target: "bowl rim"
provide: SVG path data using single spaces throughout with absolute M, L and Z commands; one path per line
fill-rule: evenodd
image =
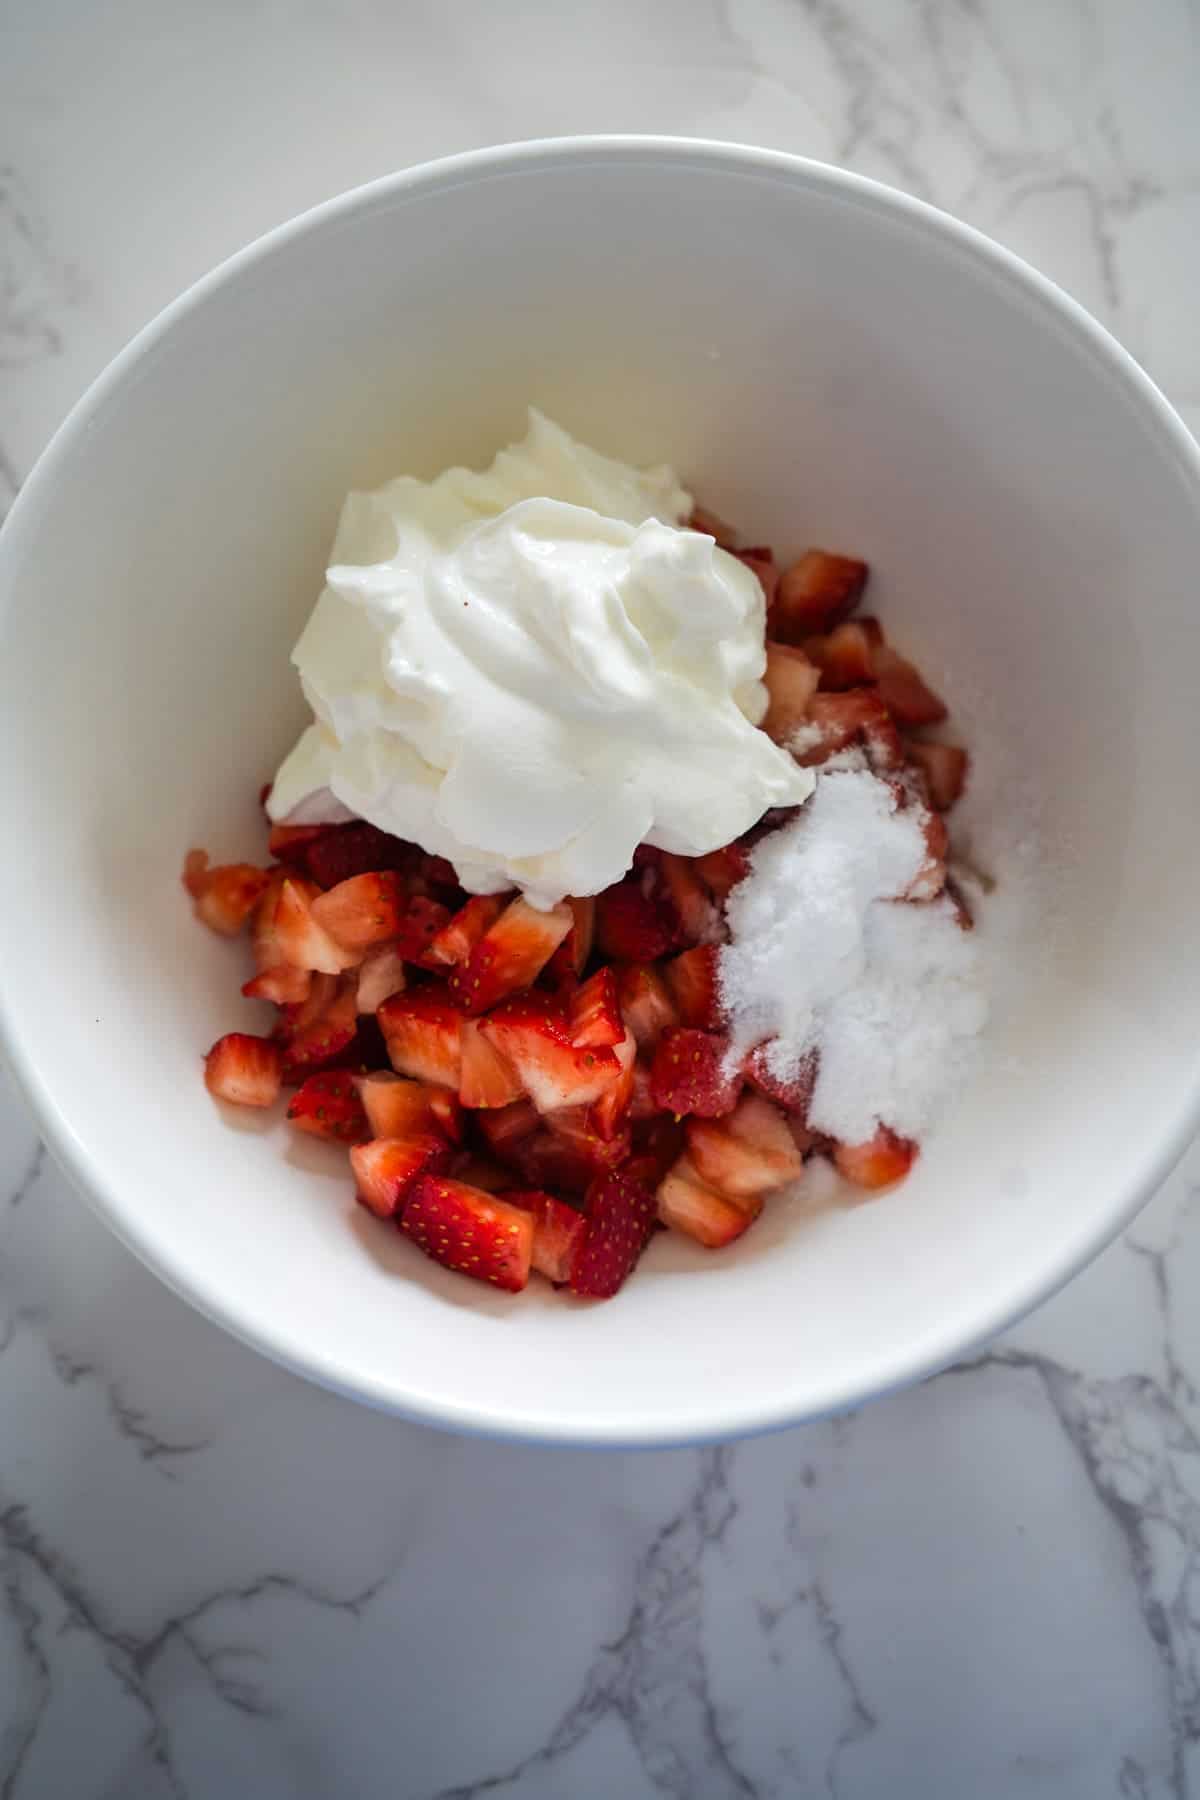
M 574 1447 L 659 1448 L 724 1441 L 828 1416 L 931 1376 L 999 1334 L 1056 1292 L 1123 1229 L 1168 1176 L 1200 1126 L 1200 1063 L 1185 1090 L 1172 1128 L 1143 1149 L 1139 1170 L 1117 1202 L 1104 1209 L 1049 1268 L 1037 1266 L 981 1311 L 966 1336 L 954 1321 L 935 1323 L 873 1376 L 830 1380 L 819 1401 L 788 1399 L 786 1380 L 765 1400 L 751 1394 L 734 1409 L 698 1408 L 692 1419 L 593 1417 L 583 1423 L 518 1404 L 506 1412 L 425 1394 L 404 1379 L 362 1379 L 320 1344 L 273 1329 L 230 1309 L 219 1292 L 204 1285 L 145 1227 L 119 1187 L 96 1173 L 47 1075 L 25 1048 L 0 961 L 0 1049 L 53 1157 L 94 1211 L 133 1254 L 196 1310 L 269 1359 L 320 1386 L 416 1422 L 485 1437 Z M 12 549 L 56 479 L 60 465 L 109 397 L 161 339 L 214 292 L 282 247 L 387 198 L 444 190 L 531 168 L 603 163 L 671 162 L 792 182 L 898 221 L 955 248 L 1005 280 L 1084 346 L 1155 430 L 1193 486 L 1200 514 L 1200 446 L 1155 383 L 1109 331 L 1054 281 L 982 232 L 929 203 L 865 176 L 790 152 L 715 139 L 651 134 L 594 134 L 521 140 L 427 160 L 344 191 L 271 228 L 197 279 L 140 329 L 85 389 L 45 446 L 0 528 L 0 556 Z

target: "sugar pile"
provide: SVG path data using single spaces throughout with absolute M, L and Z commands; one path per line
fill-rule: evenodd
M 758 843 L 748 875 L 726 902 L 731 941 L 720 953 L 721 996 L 731 1023 L 731 1061 L 764 1041 L 769 1067 L 783 1079 L 795 1075 L 808 1053 L 819 1051 L 819 1071 L 808 1118 L 813 1128 L 847 1142 L 866 1141 L 882 1122 L 906 1137 L 919 1137 L 960 1075 L 988 1011 L 973 934 L 961 929 L 949 898 L 921 904 L 898 903 L 927 857 L 919 807 L 900 807 L 895 790 L 864 767 L 842 765 L 820 770 L 814 795 L 790 823 Z

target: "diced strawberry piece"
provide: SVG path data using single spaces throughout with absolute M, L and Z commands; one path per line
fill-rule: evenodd
M 439 1133 L 449 1141 L 458 1142 L 462 1136 L 461 1110 L 456 1095 L 443 1086 L 400 1076 L 386 1071 L 374 1071 L 359 1078 L 359 1091 L 373 1136 L 381 1138 L 403 1138 L 414 1134 Z
M 523 1099 L 501 1109 L 481 1112 L 476 1121 L 478 1128 L 494 1155 L 505 1161 L 511 1160 L 520 1145 L 540 1130 L 541 1123 L 540 1116 L 530 1100 Z
M 456 965 L 466 962 L 477 944 L 509 903 L 505 895 L 481 895 L 470 898 L 430 940 L 427 953 L 430 961 L 437 964 Z
M 586 1220 L 577 1209 L 540 1189 L 505 1190 L 508 1203 L 531 1213 L 534 1221 L 532 1267 L 558 1286 L 567 1282 L 587 1229 Z
M 596 902 L 594 897 L 568 897 L 565 903 L 571 910 L 573 922 L 571 929 L 556 950 L 547 967 L 547 971 L 557 985 L 563 986 L 580 977 L 591 953 L 595 929 Z
M 804 766 L 815 766 L 858 741 L 862 742 L 873 768 L 879 773 L 903 767 L 904 753 L 896 726 L 876 689 L 866 687 L 837 694 L 816 693 L 810 701 L 808 723 L 813 741 L 809 743 L 806 733 L 805 748 L 797 754 Z
M 517 1179 L 512 1170 L 469 1152 L 459 1152 L 454 1157 L 447 1172 L 456 1180 L 489 1193 L 507 1193 L 517 1185 Z
M 727 1076 L 721 1067 L 727 1048 L 726 1039 L 701 1030 L 673 1027 L 665 1030 L 654 1057 L 651 1073 L 652 1096 L 662 1110 L 678 1115 L 691 1114 L 715 1118 L 733 1110 L 742 1086 L 741 1074 Z
M 569 907 L 561 903 L 548 911 L 535 910 L 522 896 L 512 901 L 480 939 L 465 964 L 454 969 L 449 978 L 450 993 L 464 1011 L 474 1015 L 485 1012 L 506 996 L 530 986 L 573 927 L 574 917 Z
M 569 1005 L 569 1030 L 572 1042 L 576 1047 L 616 1045 L 624 1038 L 626 1029 L 619 1007 L 616 980 L 612 969 L 605 965 L 572 994 Z
M 418 877 L 426 890 L 452 890 L 458 888 L 458 880 L 453 864 L 446 858 L 425 853 L 418 853 Z
M 248 998 L 266 1000 L 278 1006 L 300 1004 L 306 999 L 311 988 L 312 975 L 310 971 L 296 968 L 289 964 L 282 964 L 264 971 L 242 984 L 241 993 Z
M 568 1105 L 591 1104 L 622 1076 L 622 1066 L 612 1048 L 576 1048 L 571 1042 L 565 1011 L 546 995 L 530 993 L 507 1001 L 480 1022 L 484 1035 L 512 1063 L 539 1113 L 546 1113 Z
M 313 915 L 312 900 L 318 896 L 312 885 L 299 878 L 287 878 L 280 888 L 275 910 L 274 929 L 283 960 L 295 966 L 325 973 L 337 974 L 360 960 L 360 953 L 340 946 L 323 928 Z
M 287 1110 L 287 1119 L 299 1129 L 319 1137 L 349 1143 L 358 1142 L 369 1134 L 367 1121 L 354 1076 L 346 1071 L 336 1070 L 309 1075 L 294 1094 Z
M 257 903 L 251 920 L 251 944 L 256 970 L 260 973 L 283 964 L 285 960 L 279 942 L 275 924 L 278 901 L 285 877 L 284 870 L 277 868 L 271 872 L 269 881 Z
M 807 552 L 783 572 L 778 586 L 772 624 L 774 635 L 782 642 L 796 644 L 815 633 L 829 631 L 852 611 L 860 599 L 868 577 L 868 565 L 858 560 L 814 549 Z
M 182 874 L 182 881 L 185 889 L 193 899 L 198 899 L 206 884 L 209 859 L 207 852 L 198 848 L 193 848 L 186 853 Z
M 405 871 L 413 866 L 419 854 L 415 847 L 365 822 L 356 821 L 335 827 L 320 829 L 306 848 L 305 860 L 309 874 L 323 889 L 331 889 L 358 875 L 389 870 Z
M 650 1120 L 634 1127 L 632 1152 L 626 1167 L 651 1190 L 655 1190 L 664 1176 L 686 1149 L 685 1121 L 659 1113 Z
M 827 636 L 806 640 L 804 648 L 809 658 L 821 671 L 820 686 L 825 691 L 842 691 L 874 682 L 875 676 L 875 650 L 882 642 L 882 631 L 873 618 L 843 622 Z
M 458 1090 L 461 1078 L 463 1014 L 451 1002 L 445 989 L 439 985 L 412 990 L 393 996 L 382 1004 L 377 1014 L 393 1067 L 397 1072 Z
M 786 743 L 809 719 L 811 705 L 820 681 L 820 672 L 801 648 L 769 641 L 766 646 L 766 669 L 763 677 L 768 696 L 768 707 L 760 726 L 776 743 Z
M 575 1294 L 598 1299 L 613 1297 L 633 1270 L 655 1228 L 656 1215 L 653 1194 L 618 1170 L 598 1176 L 588 1190 L 585 1202 L 587 1230 L 577 1249 L 569 1283 Z
M 737 558 L 758 577 L 763 590 L 765 606 L 769 609 L 774 603 L 780 577 L 780 571 L 769 546 L 757 546 L 734 552 Z
M 695 860 L 664 852 L 659 860 L 663 894 L 679 920 L 678 942 L 683 945 L 718 943 L 726 936 L 722 914 L 714 903 L 709 888 L 697 870 Z
M 246 864 L 236 864 L 207 867 L 201 873 L 198 863 L 190 859 L 199 853 L 189 853 L 190 869 L 185 865 L 185 883 L 194 894 L 196 915 L 212 930 L 222 935 L 233 936 L 241 931 L 270 883 L 271 877 L 268 871 Z
M 351 1149 L 350 1158 L 357 1185 L 357 1196 L 366 1207 L 380 1218 L 393 1219 L 402 1211 L 404 1203 L 415 1182 L 424 1174 L 440 1174 L 447 1168 L 452 1153 L 441 1135 L 415 1133 L 409 1137 L 374 1139 Z
M 695 507 L 686 523 L 687 528 L 712 537 L 721 548 L 735 553 L 739 539 L 737 531 L 715 513 L 702 507 Z
M 503 1108 L 522 1098 L 525 1092 L 523 1084 L 513 1065 L 483 1034 L 478 1020 L 466 1019 L 462 1022 L 459 1097 L 461 1105 L 469 1109 Z
M 401 1228 L 433 1261 L 509 1291 L 520 1291 L 527 1284 L 533 1250 L 534 1216 L 497 1197 L 443 1176 L 424 1176 L 411 1189 L 401 1219 Z
M 751 1196 L 738 1200 L 717 1191 L 702 1179 L 690 1157 L 685 1155 L 678 1160 L 659 1185 L 656 1195 L 657 1216 L 667 1226 L 683 1233 L 710 1249 L 724 1247 L 745 1232 L 761 1210 L 762 1198 Z
M 622 966 L 616 973 L 618 996 L 623 1018 L 639 1049 L 652 1055 L 666 1027 L 680 1023 L 678 1013 L 658 967 L 636 962 Z
M 612 1138 L 625 1128 L 634 1091 L 637 1045 L 631 1033 L 627 1034 L 611 1049 L 619 1064 L 618 1077 L 604 1089 L 591 1108 L 591 1117 L 594 1128 L 602 1137 Z
M 629 1121 L 635 1124 L 663 1117 L 653 1100 L 651 1088 L 651 1071 L 648 1063 L 637 1061 L 633 1070 L 632 1090 L 629 1109 Z
M 314 995 L 328 994 L 328 977 L 316 976 L 308 999 L 293 1013 L 289 1007 L 284 1009 L 277 1029 L 284 1043 L 284 1080 L 294 1081 L 328 1065 L 348 1051 L 355 1041 L 358 1022 L 353 985 L 338 987 L 318 1011 L 313 1009 Z
M 443 967 L 433 958 L 431 947 L 452 916 L 448 907 L 423 895 L 413 894 L 408 900 L 399 920 L 396 938 L 396 947 L 403 960 L 439 970 Z
M 553 1135 L 576 1151 L 589 1164 L 589 1178 L 603 1170 L 617 1167 L 627 1159 L 631 1148 L 631 1135 L 627 1122 L 616 1134 L 606 1137 L 596 1130 L 592 1107 L 567 1107 L 545 1116 L 545 1124 Z
M 946 876 L 946 858 L 948 851 L 948 831 L 944 820 L 940 814 L 922 808 L 921 822 L 926 844 L 926 856 L 918 873 L 903 897 L 913 901 L 928 901 L 937 897 L 945 886 Z
M 368 952 L 357 972 L 356 999 L 357 1009 L 360 1015 L 373 1015 L 387 998 L 404 990 L 407 980 L 403 958 L 395 943 L 382 943 Z
M 618 961 L 637 962 L 652 962 L 676 947 L 677 921 L 658 901 L 645 892 L 640 878 L 627 878 L 598 895 L 596 911 L 596 944 L 603 954 Z
M 848 1179 L 857 1185 L 869 1189 L 879 1189 L 903 1179 L 909 1171 L 918 1153 L 917 1144 L 900 1137 L 882 1124 L 868 1142 L 852 1145 L 839 1143 L 834 1147 L 833 1159 L 838 1170 Z
M 405 897 L 399 874 L 390 870 L 353 876 L 312 900 L 312 915 L 320 927 L 348 950 L 363 952 L 396 935 L 405 909 Z
M 243 1033 L 230 1033 L 217 1040 L 205 1057 L 205 1083 L 213 1097 L 243 1106 L 263 1108 L 272 1105 L 279 1093 L 281 1082 L 281 1058 L 279 1047 L 271 1040 Z
M 910 741 L 907 746 L 908 760 L 923 772 L 930 803 L 940 813 L 951 809 L 961 795 L 965 783 L 968 761 L 967 752 L 962 747 L 949 744 Z
M 749 852 L 741 843 L 733 843 L 696 859 L 696 869 L 718 902 L 723 902 L 734 887 L 744 880 L 749 871 Z
M 271 828 L 268 840 L 268 847 L 271 857 L 304 874 L 308 874 L 308 849 L 331 829 L 323 825 L 290 826 L 283 824 L 274 824 Z
M 662 964 L 662 972 L 680 1022 L 685 1026 L 708 1030 L 718 1029 L 722 1025 L 723 1011 L 719 998 L 718 979 L 718 949 L 712 945 L 699 945 Z
M 745 1095 L 731 1114 L 720 1121 L 690 1118 L 686 1126 L 689 1155 L 701 1179 L 732 1201 L 768 1193 L 797 1179 L 803 1173 L 803 1158 L 793 1139 L 784 1116 L 770 1102 L 755 1094 Z
M 802 1058 L 797 1068 L 786 1077 L 773 1072 L 768 1059 L 768 1048 L 766 1044 L 755 1047 L 746 1060 L 743 1071 L 747 1080 L 759 1093 L 776 1102 L 788 1112 L 806 1120 L 815 1087 L 818 1071 L 818 1057 L 814 1050 Z
M 280 1015 L 274 1034 L 277 1040 L 287 1044 L 326 1014 L 342 987 L 338 978 L 328 974 L 296 971 L 309 976 L 309 986 L 302 1000 L 294 1003 L 281 1003 Z
M 888 646 L 883 646 L 875 654 L 875 672 L 880 695 L 896 725 L 907 729 L 939 723 L 947 717 L 947 709 L 941 698 L 927 686 L 916 667 Z

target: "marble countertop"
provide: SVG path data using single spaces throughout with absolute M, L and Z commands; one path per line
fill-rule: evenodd
M 1200 1157 L 1192 1154 L 1127 1234 L 1051 1304 L 971 1363 L 852 1416 L 732 1447 L 654 1454 L 556 1452 L 465 1441 L 397 1423 L 306 1387 L 226 1338 L 161 1287 L 106 1233 L 49 1165 L 11 1091 L 0 1089 L 0 1800 L 406 1800 L 512 1794 L 535 1800 L 829 1796 L 833 1800 L 1178 1800 L 1200 1790 Z M 1200 8 L 1183 0 L 471 0 L 44 1 L 0 8 L 0 510 L 85 382 L 182 285 L 253 235 L 320 198 L 402 164 L 484 143 L 548 133 L 644 129 L 756 141 L 848 164 L 963 214 L 1056 277 L 1121 337 L 1197 429 L 1200 385 L 1195 303 L 1200 265 Z

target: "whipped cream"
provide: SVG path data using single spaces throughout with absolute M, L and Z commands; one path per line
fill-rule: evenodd
M 685 855 L 700 855 L 733 840 L 772 807 L 797 805 L 809 796 L 814 778 L 756 728 L 765 711 L 764 601 L 758 578 L 705 534 L 681 528 L 693 505 L 669 466 L 642 471 L 600 455 L 532 409 L 528 433 L 480 474 L 455 467 L 428 483 L 402 476 L 373 493 L 351 493 L 343 509 L 324 590 L 292 656 L 315 719 L 277 772 L 268 807 L 273 820 L 328 823 L 355 815 L 451 861 L 467 891 L 487 894 L 519 886 L 535 906 L 598 892 L 623 876 L 640 842 Z

